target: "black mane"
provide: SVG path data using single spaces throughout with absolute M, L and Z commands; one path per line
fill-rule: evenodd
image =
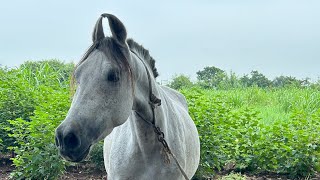
M 144 47 L 133 40 L 134 39 L 129 38 L 128 40 L 127 38 L 127 43 L 130 49 L 131 50 L 133 51 L 142 59 L 149 65 L 152 70 L 155 79 L 159 75 L 155 66 L 155 60 L 151 56 L 148 50 L 144 48 Z

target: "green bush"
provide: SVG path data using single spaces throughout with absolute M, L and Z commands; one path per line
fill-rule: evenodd
M 196 89 L 186 89 L 181 91 L 187 98 L 189 106 L 189 112 L 195 122 L 199 132 L 201 144 L 201 159 L 198 171 L 196 176 L 209 176 L 216 170 L 232 169 L 238 171 L 267 172 L 285 174 L 294 178 L 302 176 L 305 177 L 319 170 L 320 146 L 320 110 L 310 113 L 308 109 L 292 110 L 289 120 L 285 121 L 280 119 L 266 123 L 262 121 L 259 113 L 255 110 L 247 106 L 234 109 L 234 105 L 224 96 L 217 95 L 213 96 L 211 91 Z
M 252 164 L 254 169 L 259 169 L 271 172 L 286 174 L 293 178 L 301 176 L 305 177 L 318 170 L 319 165 L 320 151 L 320 111 L 310 115 L 309 115 L 301 110 L 292 113 L 290 120 L 286 122 L 282 121 L 277 121 L 273 124 L 269 126 L 261 126 L 260 139 L 254 144 L 255 162 Z
M 16 153 L 16 157 L 12 158 L 15 168 L 11 176 L 14 179 L 57 179 L 65 170 L 66 163 L 59 155 L 54 143 L 54 135 L 55 129 L 65 117 L 70 105 L 70 94 L 69 88 L 70 76 L 73 69 L 73 64 L 67 64 L 54 60 L 48 60 L 50 61 L 26 62 L 16 69 L 0 69 L 1 86 L 0 96 L 0 128 L 7 131 L 0 131 L 0 143 L 2 140 L 6 143 L 1 143 L 0 150 L 12 150 Z M 104 169 L 102 149 L 102 144 L 95 145 L 90 154 L 90 161 L 100 170 Z
M 35 106 L 41 102 L 37 96 L 41 96 L 41 92 L 39 92 L 39 86 L 45 85 L 54 89 L 58 90 L 69 87 L 69 77 L 73 69 L 73 63 L 65 64 L 57 60 L 49 60 L 45 61 L 31 62 L 27 61 L 18 68 L 12 69 L 0 68 L 0 137 L 3 141 L 0 146 L 1 152 L 6 152 L 7 148 L 14 145 L 14 138 L 8 137 L 7 132 L 3 130 L 5 128 L 9 126 L 8 120 L 13 120 L 17 118 L 21 118 L 26 121 L 30 121 L 30 116 L 34 115 Z
M 258 125 L 259 119 L 257 116 L 257 112 L 249 109 L 245 109 L 237 111 L 233 111 L 230 104 L 221 100 L 218 96 L 214 97 L 206 96 L 205 91 L 197 90 L 192 90 L 188 90 L 182 91 L 188 100 L 189 112 L 195 122 L 199 132 L 201 144 L 201 160 L 197 175 L 198 174 L 207 176 L 213 173 L 214 170 L 222 170 L 228 163 L 234 163 L 237 169 L 246 169 L 250 164 L 253 157 L 253 153 L 252 144 L 254 144 L 258 137 Z
M 193 84 L 190 79 L 190 77 L 183 75 L 177 75 L 175 76 L 174 76 L 172 80 L 168 86 L 174 89 L 178 90 L 184 88 L 189 88 L 193 86 Z
M 4 144 L 4 149 L 14 150 L 16 157 L 12 158 L 15 169 L 11 175 L 15 179 L 55 179 L 64 171 L 65 163 L 59 155 L 54 143 L 54 135 L 55 129 L 67 113 L 70 104 L 69 85 L 69 77 L 72 71 L 73 64 L 65 64 L 55 60 L 32 62 L 26 62 L 17 69 L 3 70 L 4 75 L 2 78 L 4 83 L 1 83 L 2 93 L 4 93 L 0 100 L 1 112 L 2 117 L 0 127 L 6 130 L 7 134 L 3 133 L 10 137 L 11 143 Z
M 6 69 L 2 69 L 0 76 L 0 137 L 3 141 L 0 146 L 0 150 L 5 153 L 7 151 L 7 147 L 14 146 L 14 139 L 8 136 L 6 131 L 4 131 L 4 128 L 9 126 L 9 122 L 6 120 L 13 120 L 17 118 L 22 118 L 28 122 L 33 114 L 34 108 L 33 91 L 33 87 L 21 78 L 21 74 L 19 70 L 15 69 L 11 70 Z
M 59 155 L 54 143 L 54 137 L 55 129 L 64 118 L 69 108 L 70 103 L 68 90 L 62 91 L 58 91 L 44 86 L 39 88 L 41 93 L 37 94 L 41 103 L 37 106 L 33 116 L 31 116 L 31 121 L 26 121 L 20 118 L 9 121 L 12 127 L 6 129 L 12 132 L 11 136 L 15 138 L 18 145 L 13 148 L 17 156 L 13 158 L 13 162 L 16 167 L 12 175 L 15 179 L 53 179 L 60 175 L 64 170 L 64 162 Z

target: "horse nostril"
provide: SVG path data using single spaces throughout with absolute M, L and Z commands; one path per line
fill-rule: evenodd
M 64 143 L 67 148 L 73 150 L 71 149 L 75 149 L 80 146 L 80 141 L 78 137 L 73 133 L 72 132 L 68 134 L 67 134 L 64 139 Z

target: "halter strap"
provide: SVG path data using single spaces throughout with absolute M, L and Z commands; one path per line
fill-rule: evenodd
M 148 95 L 149 93 L 149 103 L 151 107 L 152 111 L 152 120 L 151 122 L 154 126 L 155 124 L 155 114 L 154 112 L 156 105 L 159 106 L 161 105 L 161 99 L 157 98 L 153 93 L 151 78 L 151 76 L 146 64 L 145 63 L 134 51 L 130 50 L 133 54 L 134 54 L 140 59 L 144 66 L 147 73 L 148 79 L 149 91 Z M 146 121 L 143 117 L 142 119 Z M 137 114 L 139 113 L 136 110 Z M 139 116 L 141 116 L 140 114 Z
M 178 161 L 176 157 L 172 152 L 165 139 L 164 133 L 163 132 L 160 128 L 159 126 L 156 126 L 155 117 L 155 109 L 156 105 L 159 106 L 161 105 L 161 99 L 160 99 L 153 94 L 151 78 L 151 76 L 146 64 L 145 63 L 134 51 L 130 50 L 133 54 L 134 54 L 140 59 L 144 66 L 146 70 L 148 78 L 149 90 L 149 103 L 151 107 L 152 111 L 152 120 L 151 122 L 146 120 L 138 111 L 135 111 L 136 114 L 144 121 L 148 124 L 152 126 L 154 130 L 158 137 L 158 141 L 163 145 L 165 153 L 166 153 L 166 160 L 164 160 L 168 163 L 170 163 L 170 160 L 169 155 L 173 158 L 180 171 L 186 180 L 190 180 L 189 179 L 185 172 Z

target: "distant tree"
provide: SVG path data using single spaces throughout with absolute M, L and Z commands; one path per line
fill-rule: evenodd
M 276 87 L 289 87 L 287 86 L 301 87 L 301 81 L 295 78 L 296 77 L 288 76 L 278 76 L 280 77 L 276 77 L 272 82 L 273 86 Z
M 261 73 L 257 72 L 259 71 L 253 70 L 255 71 L 251 71 L 251 75 L 250 82 L 251 80 L 251 85 L 258 85 L 256 86 L 261 87 L 263 88 L 267 87 L 271 85 L 271 81 L 265 76 Z
M 191 78 L 187 76 L 180 74 L 182 75 L 178 75 L 174 76 L 171 82 L 171 83 L 168 84 L 168 86 L 174 89 L 179 90 L 179 89 L 191 87 L 193 84 L 190 79 Z
M 311 85 L 312 84 L 310 80 L 312 80 L 308 77 L 305 78 L 300 81 L 301 82 L 301 86 L 304 87 L 310 87 Z
M 250 78 L 247 74 L 245 75 L 244 76 L 240 78 L 240 82 L 244 87 L 248 87 L 252 86 L 252 83 Z
M 261 73 L 257 72 L 259 71 L 253 70 L 255 71 L 251 71 L 250 76 L 249 75 L 245 75 L 242 77 L 240 79 L 241 84 L 245 87 L 257 86 L 260 87 L 264 88 L 268 87 L 272 85 L 272 83 L 266 76 Z
M 203 81 L 212 79 L 219 74 L 224 73 L 224 71 L 216 67 L 212 66 L 208 67 L 206 67 L 202 70 L 197 72 L 197 76 L 198 80 L 203 80 Z
M 217 88 L 220 83 L 225 80 L 226 76 L 226 73 L 222 70 L 216 67 L 212 66 L 208 67 L 206 67 L 202 70 L 197 72 L 197 78 L 201 86 L 205 87 L 206 88 Z
M 231 71 L 230 73 L 226 73 L 226 75 L 224 79 L 219 83 L 218 88 L 221 89 L 229 89 L 241 87 L 241 82 L 240 80 L 235 73 Z

